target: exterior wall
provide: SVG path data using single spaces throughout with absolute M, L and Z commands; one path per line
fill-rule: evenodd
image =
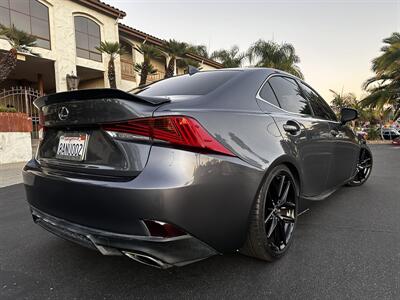
M 104 75 L 104 80 L 94 80 L 82 82 L 79 88 L 109 87 L 107 72 L 108 57 L 104 54 L 102 62 L 97 62 L 92 60 L 76 57 L 74 16 L 84 16 L 96 22 L 100 27 L 101 40 L 106 41 L 115 42 L 120 41 L 117 20 L 112 17 L 103 14 L 97 11 L 69 0 L 37 0 L 48 7 L 51 46 L 51 50 L 35 47 L 34 51 L 44 58 L 54 61 L 54 67 L 56 91 L 58 92 L 67 90 L 66 74 L 77 74 L 77 65 L 95 70 L 102 71 Z M 135 73 L 135 81 L 125 80 L 121 79 L 121 66 L 120 59 L 115 59 L 115 67 L 117 87 L 123 90 L 129 90 L 137 86 L 140 81 L 140 75 Z M 151 81 L 158 80 L 164 77 L 165 67 L 164 59 L 151 60 L 155 68 L 161 72 L 157 75 L 148 77 Z M 132 48 L 132 56 L 134 64 L 143 62 L 143 55 Z M 124 36 L 121 40 L 132 45 L 139 45 L 142 41 L 138 38 L 132 38 Z M 6 40 L 0 40 L 0 49 L 9 50 L 10 47 Z M 210 70 L 215 68 L 202 63 L 202 70 Z M 180 67 L 177 71 L 177 75 L 184 74 L 184 69 Z
M 105 86 L 105 80 L 101 78 L 97 79 L 95 79 L 83 81 L 79 83 L 79 89 L 87 89 L 100 88 L 104 88 Z
M 30 132 L 0 132 L 0 164 L 12 163 L 19 162 L 25 162 L 31 159 L 32 157 L 31 137 Z
M 204 63 L 199 66 L 202 67 L 202 71 L 214 70 L 218 69 L 214 67 L 206 64 Z
M 124 37 L 120 37 L 120 41 L 123 41 L 125 45 L 123 46 L 127 47 L 131 47 L 131 53 L 128 54 L 131 55 L 131 59 L 134 65 L 136 63 L 141 63 L 143 60 L 143 56 L 139 52 L 134 49 L 134 47 L 139 45 L 141 43 L 140 42 Z M 116 86 L 121 90 L 128 91 L 138 86 L 138 84 L 140 81 L 140 77 L 135 71 L 135 77 L 134 81 L 127 80 L 121 79 L 120 85 Z
M 31 136 L 32 128 L 32 123 L 27 114 L 23 113 L 10 113 L 0 112 L 0 164 L 20 162 L 25 162 L 32 158 Z
M 157 71 L 157 74 L 153 75 L 149 75 L 148 80 L 152 81 L 156 81 L 164 78 L 165 74 L 165 58 L 163 57 L 164 58 L 150 59 L 150 62 Z
M 114 42 L 119 40 L 118 26 L 115 19 L 100 13 L 95 10 L 91 9 L 74 2 L 65 0 L 38 0 L 48 7 L 49 11 L 49 20 L 51 44 L 51 50 L 40 48 L 34 48 L 34 52 L 38 53 L 44 58 L 55 61 L 55 70 L 56 88 L 57 92 L 67 90 L 66 75 L 72 73 L 77 74 L 76 69 L 76 65 L 97 70 L 104 71 L 107 69 L 108 58 L 103 54 L 103 62 L 98 62 L 82 58 L 76 57 L 74 16 L 84 16 L 94 21 L 100 26 L 101 40 Z M 121 82 L 119 59 L 116 62 L 116 71 L 117 85 Z M 10 47 L 6 41 L 0 39 L 0 49 L 8 50 Z M 105 71 L 104 80 L 106 86 L 108 86 L 108 79 Z

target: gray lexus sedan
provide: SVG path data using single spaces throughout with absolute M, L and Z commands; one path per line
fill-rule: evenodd
M 343 185 L 361 185 L 368 179 L 372 168 L 372 155 L 366 144 L 358 140 L 353 132 L 346 124 L 357 118 L 357 111 L 344 108 L 339 119 L 316 91 L 300 79 L 278 70 L 263 68 L 250 68 L 196 72 L 160 81 L 137 89 L 129 93 L 112 89 L 97 89 L 66 92 L 45 96 L 36 100 L 35 104 L 41 111 L 43 136 L 35 158 L 28 162 L 23 171 L 25 190 L 34 222 L 55 235 L 98 251 L 105 255 L 124 255 L 139 262 L 161 268 L 184 265 L 217 254 L 235 251 L 266 261 L 278 259 L 287 251 L 293 239 L 297 221 L 299 204 L 304 199 L 321 201 Z

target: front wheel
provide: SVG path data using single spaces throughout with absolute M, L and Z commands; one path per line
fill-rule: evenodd
M 369 149 L 363 147 L 360 151 L 359 159 L 357 163 L 356 170 L 356 172 L 352 180 L 347 183 L 348 186 L 359 186 L 365 183 L 369 177 L 370 176 L 373 164 L 372 154 Z
M 246 242 L 240 251 L 244 254 L 249 256 L 268 261 L 272 261 L 282 257 L 291 244 L 297 221 L 297 212 L 299 192 L 298 185 L 290 170 L 285 165 L 280 165 L 273 168 L 266 178 L 252 209 Z

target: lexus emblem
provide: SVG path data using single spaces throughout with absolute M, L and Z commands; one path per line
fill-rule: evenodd
M 69 114 L 69 110 L 64 106 L 62 107 L 58 110 L 58 116 L 61 121 L 63 121 L 67 119 Z

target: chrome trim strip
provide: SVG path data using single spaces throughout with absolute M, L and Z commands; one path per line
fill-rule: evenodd
M 328 120 L 324 119 L 316 118 L 313 116 L 291 112 L 285 110 L 280 107 L 275 105 L 264 99 L 260 96 L 260 92 L 264 86 L 268 81 L 270 78 L 279 76 L 280 77 L 286 77 L 299 81 L 303 82 L 302 80 L 296 77 L 286 73 L 273 73 L 268 75 L 268 76 L 264 81 L 258 90 L 256 94 L 256 99 L 257 99 L 266 103 L 282 111 L 282 113 L 289 114 L 302 117 L 304 119 L 314 121 L 321 121 L 333 123 L 337 124 L 341 124 L 340 123 L 339 121 Z M 269 114 L 274 114 L 274 112 L 270 112 Z

